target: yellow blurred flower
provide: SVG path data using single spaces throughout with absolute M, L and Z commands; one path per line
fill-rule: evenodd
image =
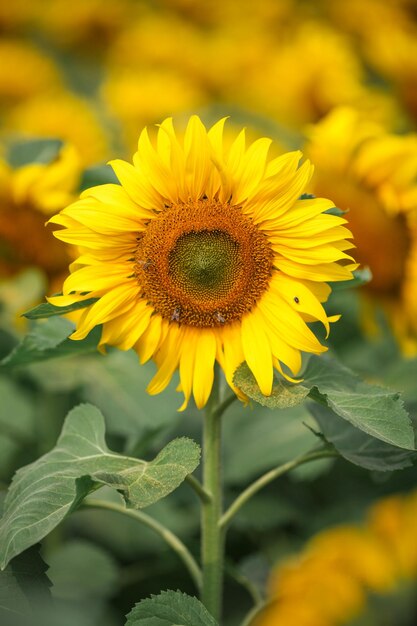
M 417 26 L 415 18 L 415 3 L 411 0 L 397 0 L 393 2 L 382 2 L 378 0 L 350 0 L 346 2 L 327 0 L 326 5 L 330 15 L 341 29 L 351 32 L 355 36 L 357 44 L 363 57 L 373 70 L 389 82 L 389 86 L 416 121 L 417 119 Z
M 408 28 L 396 27 L 387 22 L 381 27 L 369 33 L 366 43 L 366 54 L 379 72 L 390 80 L 397 95 L 415 122 L 417 121 L 417 27 L 416 23 L 410 23 Z
M 109 75 L 102 89 L 102 96 L 111 114 L 115 116 L 121 124 L 125 142 L 130 152 L 136 148 L 138 133 L 143 126 L 154 123 L 171 113 L 180 114 L 196 110 L 206 103 L 206 98 L 204 94 L 192 80 L 174 70 L 167 69 L 151 69 L 116 71 Z
M 322 616 L 313 608 L 304 606 L 299 603 L 297 605 L 293 604 L 284 604 L 277 602 L 271 604 L 262 614 L 261 621 L 257 622 L 249 626 L 258 626 L 258 622 L 262 626 L 329 626 L 328 620 Z
M 56 138 L 75 146 L 85 166 L 108 159 L 108 139 L 104 127 L 100 122 L 98 114 L 88 101 L 69 93 L 61 92 L 53 96 L 43 95 L 31 99 L 17 107 L 7 116 L 4 123 L 3 134 L 13 132 L 28 138 L 39 137 Z
M 110 47 L 107 54 L 107 66 L 111 74 L 115 74 L 117 71 L 150 72 L 159 70 L 172 71 L 191 77 L 198 83 L 198 77 L 200 72 L 201 54 L 205 47 L 206 37 L 195 25 L 182 19 L 174 14 L 156 12 L 146 14 L 123 30 Z M 160 89 L 166 96 L 167 91 L 161 82 Z
M 192 394 L 199 409 L 206 404 L 213 384 L 215 360 L 219 362 L 232 389 L 235 369 L 246 360 L 263 394 L 271 394 L 274 368 L 283 374 L 283 364 L 296 376 L 301 367 L 301 351 L 320 353 L 326 351 L 304 321 L 319 320 L 329 333 L 329 320 L 321 304 L 331 291 L 326 282 L 350 279 L 355 265 L 346 251 L 352 247 L 344 219 L 325 212 L 334 205 L 327 199 L 299 199 L 310 179 L 313 170 L 309 161 L 299 166 L 301 152 L 292 152 L 269 161 L 270 139 L 262 138 L 247 148 L 243 130 L 228 149 L 223 142 L 223 119 L 207 131 L 197 116 L 191 116 L 181 142 L 169 118 L 160 125 L 154 146 L 146 129 L 141 133 L 133 165 L 120 160 L 111 163 L 121 185 L 104 185 L 85 191 L 81 198 L 50 221 L 65 227 L 53 234 L 64 241 L 80 247 L 81 253 L 63 287 L 63 296 L 49 299 L 59 307 L 93 297 L 99 300 L 85 308 L 72 339 L 84 339 L 95 326 L 103 324 L 100 345 L 115 345 L 122 349 L 135 348 L 143 363 L 153 357 L 159 369 L 148 387 L 151 394 L 163 391 L 178 368 L 185 408 Z
M 346 216 L 355 238 L 357 249 L 356 257 L 363 265 L 371 267 L 373 278 L 365 290 L 368 295 L 368 307 L 375 301 L 382 304 L 404 349 L 408 352 L 417 348 L 415 340 L 417 327 L 415 302 L 417 289 L 415 262 L 417 242 L 415 224 L 415 212 L 417 208 L 417 135 L 391 135 L 382 127 L 370 121 L 353 109 L 339 108 L 310 130 L 310 138 L 305 150 L 316 164 L 316 171 L 312 186 L 313 193 L 333 196 L 338 207 L 349 212 Z M 372 326 L 372 314 L 366 322 Z
M 282 565 L 271 582 L 270 591 L 271 596 L 277 600 L 276 611 L 278 617 L 282 609 L 287 610 L 299 604 L 302 597 L 304 606 L 310 609 L 312 613 L 322 618 L 328 623 L 340 623 L 344 619 L 352 617 L 361 610 L 365 602 L 365 596 L 361 585 L 348 569 L 338 566 L 338 562 L 328 561 L 325 549 L 323 552 L 307 550 L 305 554 Z M 296 626 L 295 622 L 292 626 Z
M 404 497 L 393 496 L 378 503 L 370 510 L 368 523 L 371 531 L 385 546 L 389 554 L 396 572 L 397 578 L 417 578 L 417 537 L 416 530 L 417 508 L 417 491 Z
M 0 276 L 10 276 L 25 268 L 35 266 L 42 269 L 52 281 L 68 267 L 70 260 L 67 248 L 59 244 L 51 236 L 51 228 L 45 228 L 45 220 L 52 214 L 73 200 L 80 179 L 81 171 L 78 157 L 74 147 L 66 146 L 61 149 L 57 158 L 50 163 L 34 163 L 13 169 L 4 161 L 0 161 Z
M 376 592 L 383 592 L 392 588 L 394 583 L 394 568 L 387 552 L 381 549 L 381 543 L 372 533 L 360 528 L 348 526 L 339 526 L 325 531 L 314 537 L 309 544 L 309 554 L 319 555 L 322 564 L 334 569 L 341 570 L 351 576 L 369 589 Z
M 395 594 L 403 581 L 415 579 L 417 575 L 417 546 L 415 526 L 417 511 L 417 491 L 407 495 L 391 496 L 373 506 L 369 513 L 367 522 L 361 526 L 343 526 L 324 530 L 310 540 L 304 550 L 298 555 L 284 561 L 273 571 L 269 585 L 269 595 L 270 603 L 254 622 L 254 626 L 339 626 L 347 624 L 366 610 L 368 596 L 376 594 Z
M 13 35 L 21 31 L 31 23 L 33 14 L 33 7 L 35 3 L 31 0 L 13 0 L 13 2 L 0 2 L 0 33 L 5 33 L 8 35 Z
M 220 2 L 216 0 L 207 0 L 203 3 L 197 3 L 193 0 L 161 0 L 164 6 L 196 24 L 212 27 L 221 26 L 228 24 L 239 27 L 246 23 L 267 28 L 274 28 L 279 23 L 291 16 L 296 8 L 295 0 L 264 0 L 255 4 L 252 0 L 224 0 Z
M 0 39 L 0 110 L 16 104 L 36 95 L 46 92 L 52 92 L 61 86 L 61 79 L 60 74 L 54 62 L 37 48 L 28 42 L 11 39 Z
M 81 49 L 96 53 L 106 48 L 121 30 L 139 10 L 142 4 L 128 0 L 79 0 L 72 0 L 70 8 L 66 0 L 44 0 L 35 4 L 36 20 L 38 25 L 58 46 L 73 47 L 78 53 Z
M 342 33 L 319 21 L 302 21 L 298 26 L 285 32 L 275 47 L 271 48 L 262 65 L 262 70 L 245 76 L 236 75 L 235 83 L 232 87 L 247 105 L 263 111 L 272 117 L 288 124 L 298 126 L 303 123 L 316 121 L 338 104 L 355 104 L 361 107 L 381 108 L 381 115 L 385 115 L 388 107 L 385 97 L 364 87 L 365 74 L 360 61 L 350 40 Z

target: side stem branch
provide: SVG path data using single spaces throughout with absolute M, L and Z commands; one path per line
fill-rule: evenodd
M 188 549 L 178 537 L 174 533 L 150 516 L 140 511 L 133 509 L 129 509 L 119 504 L 102 500 L 94 499 L 88 499 L 83 502 L 84 507 L 110 510 L 132 518 L 150 528 L 160 536 L 177 554 L 188 570 L 199 592 L 202 587 L 202 573 L 196 561 Z
M 313 450 L 273 469 L 266 473 L 246 488 L 234 501 L 223 515 L 219 522 L 220 528 L 225 529 L 244 504 L 254 496 L 260 490 L 274 480 L 295 468 L 310 461 L 330 457 L 338 456 L 337 452 L 327 448 L 323 448 L 318 450 Z

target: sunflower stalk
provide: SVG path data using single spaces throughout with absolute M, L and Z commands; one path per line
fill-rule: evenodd
M 203 573 L 202 600 L 208 610 L 219 623 L 222 611 L 223 576 L 224 564 L 224 535 L 219 524 L 222 513 L 222 501 L 223 497 L 221 463 L 221 419 L 223 411 L 218 409 L 223 406 L 220 402 L 220 383 L 218 370 L 216 370 L 212 392 L 205 410 L 203 432 L 203 488 L 211 497 L 202 503 L 202 567 Z

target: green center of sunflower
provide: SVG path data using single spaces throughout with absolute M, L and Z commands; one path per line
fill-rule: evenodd
M 205 230 L 197 232 L 191 232 L 180 236 L 169 255 L 169 270 L 172 281 L 192 297 L 197 298 L 212 296 L 226 295 L 233 286 L 234 279 L 239 272 L 239 265 L 240 257 L 239 244 L 226 232 Z
M 250 311 L 268 287 L 272 269 L 273 254 L 268 239 L 243 213 L 242 208 L 213 200 L 200 200 L 193 202 L 176 204 L 166 208 L 150 221 L 145 232 L 139 236 L 135 256 L 135 275 L 141 290 L 141 295 L 166 320 L 200 328 L 220 326 L 240 319 L 244 313 Z

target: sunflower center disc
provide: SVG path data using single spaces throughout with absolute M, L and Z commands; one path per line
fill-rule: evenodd
M 192 297 L 197 299 L 224 296 L 229 292 L 240 272 L 239 268 L 240 254 L 239 245 L 228 233 L 219 231 L 202 231 L 188 233 L 179 237 L 169 256 L 170 275 L 174 284 L 176 284 Z
M 165 209 L 149 223 L 145 232 L 139 239 L 135 255 L 135 274 L 143 296 L 162 317 L 170 321 L 197 327 L 213 327 L 239 320 L 244 313 L 250 311 L 267 288 L 272 269 L 272 252 L 267 238 L 243 213 L 241 208 L 214 200 L 200 200 L 194 202 L 175 204 Z

